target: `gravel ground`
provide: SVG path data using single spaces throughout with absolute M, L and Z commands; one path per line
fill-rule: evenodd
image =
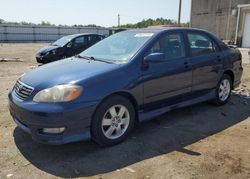
M 244 74 L 241 86 L 234 91 L 231 101 L 225 106 L 217 107 L 204 103 L 170 112 L 156 119 L 142 124 L 136 128 L 130 138 L 119 145 L 107 148 L 101 148 L 91 141 L 74 143 L 61 146 L 51 146 L 39 144 L 31 140 L 31 137 L 16 127 L 9 114 L 8 107 L 7 95 L 10 90 L 17 79 L 22 73 L 33 67 L 38 65 L 35 61 L 34 57 L 39 48 L 47 44 L 32 43 L 28 44 L 0 44 L 0 59 L 8 59 L 8 62 L 0 62 L 0 152 L 0 178 L 55 178 L 59 177 L 68 178 L 74 177 L 105 178 L 112 179 L 125 178 L 217 178 L 250 179 L 250 83 L 250 68 L 249 57 L 246 49 L 241 49 L 244 57 Z

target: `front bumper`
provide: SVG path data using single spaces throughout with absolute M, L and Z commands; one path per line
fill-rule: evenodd
M 55 61 L 60 59 L 60 58 L 54 55 L 36 55 L 36 61 L 39 63 L 45 63 Z
M 34 140 L 41 143 L 52 144 L 58 145 L 82 140 L 86 140 L 90 139 L 90 131 L 91 117 L 96 107 L 97 102 L 80 103 L 59 104 L 43 103 L 37 103 L 30 101 L 23 101 L 17 97 L 13 91 L 9 95 L 9 107 L 10 113 L 18 127 L 24 131 L 30 134 Z M 58 134 L 51 134 L 43 133 L 42 128 L 60 128 L 65 126 L 65 132 Z
M 36 59 L 38 63 L 43 63 L 47 60 L 49 59 L 44 56 L 36 55 Z

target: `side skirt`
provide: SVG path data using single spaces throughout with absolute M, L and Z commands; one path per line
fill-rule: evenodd
M 172 110 L 188 106 L 203 102 L 210 100 L 214 98 L 215 90 L 213 90 L 208 93 L 204 95 L 200 96 L 196 98 L 191 99 L 178 103 L 168 106 L 163 107 L 155 110 L 144 112 L 143 110 L 139 111 L 139 121 L 142 122 L 149 120 L 150 120 L 167 112 Z

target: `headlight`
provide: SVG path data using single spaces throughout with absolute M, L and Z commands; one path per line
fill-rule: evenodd
M 51 88 L 44 89 L 37 93 L 33 99 L 33 101 L 38 102 L 49 102 L 53 103 L 58 102 L 67 102 L 75 99 L 80 95 L 82 91 L 82 87 L 75 85 L 71 84 L 68 84 L 64 85 L 58 85 Z

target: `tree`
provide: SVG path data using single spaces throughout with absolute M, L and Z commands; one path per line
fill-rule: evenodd
M 3 24 L 5 21 L 4 20 L 0 18 L 0 24 Z
M 150 18 L 146 20 L 144 19 L 141 21 L 137 23 L 133 24 L 128 24 L 122 25 L 119 27 L 124 28 L 144 28 L 149 26 L 164 25 L 178 25 L 176 20 L 168 19 L 161 18 L 153 19 Z M 181 25 L 184 26 L 188 27 L 189 25 L 189 23 L 186 23 Z
M 42 21 L 41 24 L 38 25 L 45 26 L 55 26 L 55 24 L 52 24 L 48 21 Z

